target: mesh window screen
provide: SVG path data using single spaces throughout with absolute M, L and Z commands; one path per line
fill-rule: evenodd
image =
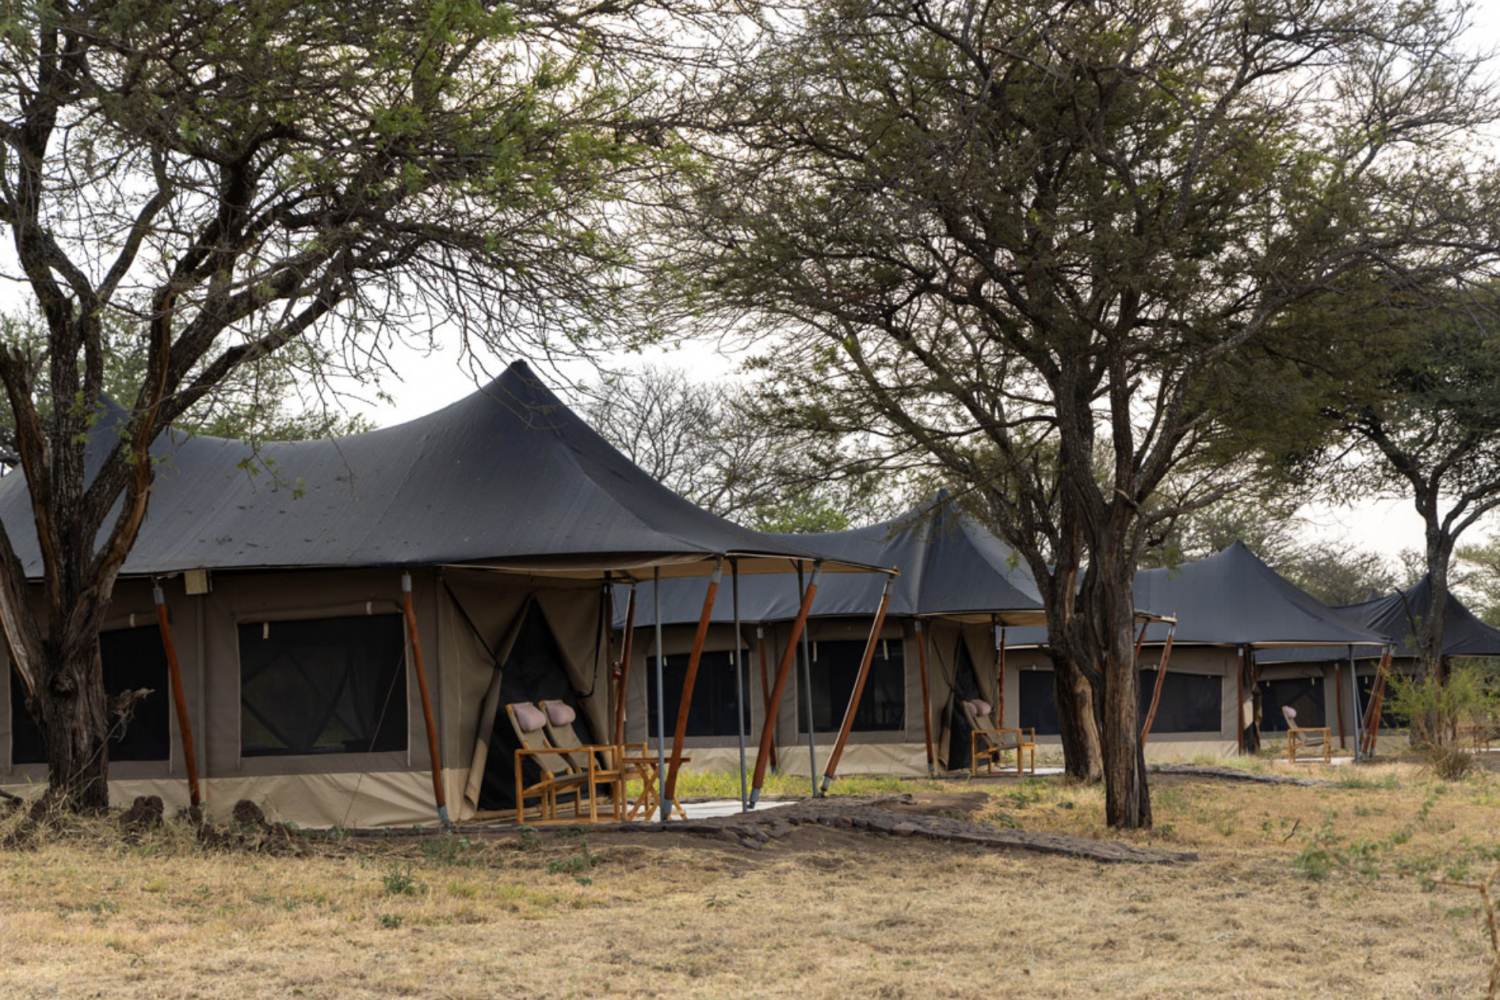
M 1035 728 L 1037 735 L 1056 735 L 1060 733 L 1060 728 L 1055 698 L 1054 671 L 1048 670 L 1019 670 L 1019 728 Z
M 813 720 L 816 731 L 835 731 L 840 727 L 852 693 L 866 644 L 865 640 L 818 641 L 812 671 Z M 904 728 L 905 693 L 905 673 L 903 648 L 899 638 L 877 644 L 863 694 L 857 707 L 852 729 L 856 732 L 899 731 Z M 807 708 L 799 699 L 799 732 L 807 732 Z
M 170 682 L 164 649 L 158 629 L 155 625 L 101 632 L 100 648 L 106 694 L 111 698 L 127 690 L 149 689 L 152 693 L 136 704 L 132 721 L 124 732 L 111 738 L 109 752 L 110 761 L 164 761 L 170 758 Z M 12 759 L 15 764 L 46 763 L 45 750 L 40 730 L 25 708 L 24 691 L 14 671 L 9 671 L 12 721 Z
M 1156 715 L 1152 727 L 1152 733 L 1219 732 L 1222 724 L 1222 707 L 1223 683 L 1221 677 L 1175 672 L 1169 669 L 1166 674 Z M 1144 670 L 1139 673 L 1138 688 L 1139 717 L 1143 724 L 1149 710 L 1157 675 L 1156 670 Z
M 244 756 L 264 756 L 399 751 L 407 748 L 407 701 L 404 630 L 400 614 L 297 621 L 247 622 L 238 627 L 241 676 L 241 751 Z
M 717 737 L 735 737 L 740 732 L 735 719 L 734 668 L 730 651 L 702 653 L 685 731 L 688 736 Z M 675 725 L 689 658 L 687 654 L 665 656 L 663 664 L 664 704 L 667 717 L 666 732 L 671 733 Z M 648 732 L 654 735 L 659 732 L 657 712 L 656 658 L 648 657 L 646 661 L 648 692 Z M 742 669 L 743 681 L 739 704 L 743 706 L 745 733 L 751 733 L 749 672 Z
M 1305 677 L 1259 681 L 1262 706 L 1262 718 L 1260 728 L 1262 732 L 1284 732 L 1288 727 L 1281 708 L 1288 707 L 1295 709 L 1298 726 L 1303 727 L 1321 727 L 1326 725 L 1325 688 L 1322 677 Z

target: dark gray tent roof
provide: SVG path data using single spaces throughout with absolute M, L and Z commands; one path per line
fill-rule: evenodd
M 1397 642 L 1396 657 L 1413 657 L 1417 655 L 1413 642 L 1419 619 L 1430 612 L 1432 597 L 1430 576 L 1425 575 L 1409 589 L 1353 605 L 1337 608 L 1340 613 L 1392 638 Z M 1479 619 L 1450 592 L 1445 614 L 1443 652 L 1447 656 L 1500 657 L 1500 631 Z M 1329 651 L 1316 649 L 1291 649 L 1263 659 L 1267 662 L 1317 662 L 1329 659 Z M 1380 655 L 1379 649 L 1355 649 L 1355 658 L 1372 658 Z
M 1139 571 L 1134 578 L 1133 599 L 1138 608 L 1177 619 L 1175 642 L 1185 644 L 1269 647 L 1290 646 L 1346 646 L 1352 644 L 1386 644 L 1386 636 L 1330 609 L 1277 574 L 1240 541 L 1209 557 L 1172 568 Z M 1007 641 L 1016 646 L 1045 644 L 1046 637 L 1043 630 L 1027 629 L 1012 632 Z M 1166 640 L 1167 625 L 1155 624 L 1148 627 L 1146 643 L 1159 644 Z
M 519 571 L 597 575 L 605 569 L 636 573 L 656 563 L 667 573 L 702 573 L 693 563 L 718 555 L 743 554 L 751 570 L 767 568 L 758 558 L 774 558 L 775 570 L 785 569 L 787 559 L 813 559 L 816 554 L 797 542 L 744 529 L 698 508 L 660 485 L 600 437 L 543 385 L 524 363 L 517 362 L 486 387 L 428 416 L 377 431 L 330 440 L 266 443 L 255 449 L 240 441 L 167 432 L 152 446 L 159 465 L 146 521 L 123 570 L 127 575 L 161 574 L 190 569 L 451 565 L 476 565 Z M 0 516 L 29 575 L 40 575 L 41 565 L 25 482 L 18 473 L 0 480 Z M 91 476 L 113 443 L 119 408 L 101 418 L 90 449 Z M 253 475 L 241 465 L 251 457 L 272 472 Z
M 1043 605 L 1031 578 L 1009 547 L 954 508 L 942 493 L 912 512 L 864 528 L 832 533 L 774 536 L 855 562 L 894 566 L 902 573 L 893 583 L 890 616 L 929 616 L 988 621 L 994 613 L 1010 623 L 1044 621 Z M 811 609 L 814 617 L 869 616 L 876 612 L 884 577 L 853 573 L 823 578 Z M 770 622 L 795 618 L 800 602 L 795 576 L 766 576 L 740 581 L 740 615 L 743 622 Z M 706 589 L 701 582 L 668 581 L 662 585 L 663 624 L 697 623 Z M 636 625 L 654 625 L 654 595 L 650 583 L 638 589 Z M 713 621 L 733 622 L 733 608 L 727 580 L 715 603 Z M 621 587 L 616 599 L 616 627 L 623 626 L 627 596 Z

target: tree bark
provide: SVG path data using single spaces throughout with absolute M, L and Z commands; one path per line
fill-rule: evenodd
M 1054 671 L 1054 695 L 1057 708 L 1060 735 L 1064 756 L 1064 768 L 1067 776 L 1094 784 L 1103 779 L 1102 746 L 1093 687 L 1067 652 L 1054 645 L 1048 648 Z
M 1101 662 L 1103 682 L 1103 766 L 1106 790 L 1106 817 L 1108 826 L 1127 829 L 1149 829 L 1152 825 L 1152 811 L 1147 783 L 1139 711 L 1138 676 L 1134 659 L 1134 612 L 1131 582 L 1134 570 L 1119 552 L 1094 551 L 1092 568 L 1097 575 L 1095 583 L 1095 609 L 1102 634 Z
M 53 643 L 47 645 L 44 679 L 36 697 L 30 699 L 27 707 L 39 724 L 48 760 L 48 799 L 78 812 L 102 812 L 108 808 L 108 740 L 110 724 L 110 709 L 103 682 L 98 644 L 90 642 L 74 655 L 63 655 Z

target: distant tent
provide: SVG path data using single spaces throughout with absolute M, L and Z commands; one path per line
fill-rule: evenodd
M 1211 556 L 1174 567 L 1137 572 L 1132 595 L 1137 607 L 1176 619 L 1174 644 L 1147 752 L 1162 753 L 1228 752 L 1240 746 L 1240 728 L 1251 729 L 1256 698 L 1268 705 L 1266 683 L 1274 681 L 1275 706 L 1261 712 L 1261 729 L 1283 728 L 1279 706 L 1284 703 L 1303 707 L 1303 720 L 1317 718 L 1324 704 L 1333 705 L 1333 675 L 1322 670 L 1256 670 L 1257 659 L 1280 659 L 1285 647 L 1314 646 L 1344 650 L 1353 645 L 1377 653 L 1387 642 L 1385 635 L 1324 605 L 1276 573 L 1240 541 Z M 1037 719 L 1055 718 L 1050 681 L 1017 678 L 1023 717 Z M 1142 705 L 1148 703 L 1168 626 L 1159 623 L 1147 627 L 1141 661 Z M 1018 670 L 1050 673 L 1051 664 L 1036 653 L 1019 653 L 1013 658 Z M 1015 630 L 1016 646 L 1045 644 L 1045 632 L 1035 629 Z
M 462 803 L 482 731 L 481 712 L 497 682 L 499 699 L 561 698 L 580 708 L 581 728 L 604 734 L 612 712 L 609 581 L 630 578 L 705 574 L 714 559 L 734 556 L 745 573 L 776 569 L 820 557 L 798 542 L 752 532 L 701 510 L 651 479 L 580 420 L 521 362 L 472 395 L 409 423 L 340 439 L 260 444 L 166 432 L 151 446 L 159 471 L 145 524 L 123 570 L 105 626 L 106 683 L 151 687 L 158 692 L 138 712 L 140 738 L 110 770 L 115 798 L 157 793 L 173 804 L 185 801 L 179 734 L 160 682 L 135 683 L 156 661 L 113 667 L 135 645 L 153 646 L 151 575 L 163 579 L 208 808 L 224 816 L 238 797 L 267 802 L 284 817 L 308 825 L 404 825 L 433 818 L 430 758 L 410 653 L 414 640 L 401 614 L 401 570 L 411 572 L 420 639 L 431 677 L 444 785 L 450 805 Z M 46 777 L 35 759 L 34 728 L 8 682 L 0 686 L 0 787 L 22 792 Z M 0 517 L 29 576 L 43 571 L 26 486 L 20 474 L 0 478 Z M 93 431 L 85 471 L 94 476 L 114 442 L 125 412 L 109 403 Z M 467 810 L 500 802 L 504 761 L 485 760 Z
M 1336 608 L 1340 614 L 1396 641 L 1395 657 L 1416 658 L 1415 638 L 1422 620 L 1430 613 L 1432 598 L 1430 576 L 1425 575 L 1415 584 L 1406 590 L 1383 596 L 1375 596 L 1365 602 Z M 1450 592 L 1445 613 L 1443 657 L 1500 657 L 1500 630 L 1483 622 L 1468 609 L 1457 596 Z M 1328 652 L 1314 649 L 1296 649 L 1277 659 L 1285 662 L 1326 660 Z M 1353 653 L 1357 659 L 1379 657 L 1380 650 L 1357 646 Z
M 942 493 L 910 512 L 868 527 L 840 532 L 776 537 L 848 560 L 899 568 L 884 629 L 841 768 L 844 773 L 926 773 L 925 729 L 922 717 L 921 664 L 926 657 L 933 738 L 939 759 L 946 758 L 948 710 L 962 661 L 982 664 L 963 679 L 991 702 L 996 702 L 993 624 L 1036 623 L 1046 621 L 1041 599 L 1025 566 L 1008 546 L 958 510 Z M 836 731 L 845 710 L 884 583 L 883 576 L 851 573 L 822 578 L 807 629 L 812 674 L 789 686 L 777 711 L 777 753 L 781 769 L 805 775 L 812 764 L 803 744 L 811 724 L 814 734 Z M 796 616 L 800 598 L 795 576 L 756 576 L 740 581 L 740 621 L 746 625 L 740 641 L 750 665 L 754 726 L 765 717 L 765 698 L 770 685 L 760 681 L 761 662 L 772 674 L 785 646 L 786 623 Z M 667 666 L 683 661 L 702 605 L 702 586 L 674 580 L 662 584 L 662 618 Z M 632 670 L 631 719 L 642 720 L 649 689 L 644 679 L 654 667 L 655 594 L 650 583 L 637 587 L 635 657 L 640 668 Z M 737 769 L 736 732 L 706 726 L 688 729 L 695 764 Z M 733 606 L 723 593 L 713 609 L 707 656 L 729 677 L 719 688 L 732 692 Z M 624 627 L 629 587 L 616 587 L 615 627 Z M 644 729 L 631 728 L 630 739 L 645 738 Z

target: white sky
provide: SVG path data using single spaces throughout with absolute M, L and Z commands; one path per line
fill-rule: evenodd
M 1309 503 L 1298 512 L 1307 522 L 1309 538 L 1348 543 L 1379 553 L 1394 563 L 1402 549 L 1421 549 L 1423 525 L 1407 499 L 1368 500 L 1345 507 Z M 382 425 L 412 419 L 455 400 L 476 388 L 476 380 L 457 363 L 457 351 L 451 347 L 436 353 L 399 358 L 395 377 L 387 377 L 383 385 L 393 402 L 372 404 L 361 408 L 370 418 Z M 690 344 L 680 348 L 653 350 L 637 358 L 621 359 L 626 366 L 653 363 L 681 368 L 702 379 L 720 379 L 733 372 L 734 362 L 704 345 Z M 1475 49 L 1500 49 L 1500 0 L 1477 0 L 1471 35 Z M 498 374 L 508 359 L 484 357 L 477 359 L 487 371 Z M 1478 527 L 1477 533 L 1495 529 L 1496 518 Z M 587 379 L 589 373 L 580 367 L 570 377 Z

